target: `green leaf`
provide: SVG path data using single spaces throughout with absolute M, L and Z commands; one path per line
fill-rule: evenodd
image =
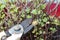
M 12 10 L 10 10 L 10 13 L 14 13 L 14 11 Z
M 30 8 L 27 8 L 26 11 L 28 14 L 30 12 Z
M 38 13 L 39 15 L 41 12 L 41 10 L 39 10 Z
M 59 23 L 59 20 L 57 19 L 54 20 L 55 23 Z
M 60 25 L 60 21 L 58 19 L 54 19 L 52 23 L 53 24 Z
M 13 20 L 16 21 L 17 21 L 17 17 L 13 17 Z
M 8 24 L 9 26 L 13 23 L 12 22 L 11 20 L 8 20 Z
M 49 29 L 53 32 L 57 31 L 55 30 L 57 29 L 52 27 Z
M 0 20 L 0 25 L 4 24 L 2 23 L 4 22 Z
M 11 8 L 15 8 L 16 6 L 13 4 L 11 4 Z
M 43 20 L 39 19 L 39 23 L 40 22 Z
M 42 27 L 45 25 L 42 21 L 40 24 L 41 24 L 41 28 Z
M 41 29 L 39 32 L 39 34 L 42 34 L 43 33 Z
M 40 38 L 40 40 L 45 40 L 42 38 Z
M 4 14 L 1 16 L 2 20 L 5 16 L 5 14 Z
M 43 22 L 47 22 L 48 20 L 49 19 L 45 18 L 44 17 Z
M 27 15 L 27 18 L 32 18 L 32 16 L 31 15 Z
M 44 16 L 46 16 L 45 12 L 43 15 Z
M 37 28 L 33 28 L 35 29 L 31 32 L 34 33 L 37 31 Z
M 41 9 L 45 9 L 46 5 L 47 4 L 43 4 L 40 6 Z
M 8 2 L 8 0 L 5 0 L 5 2 Z
M 14 11 L 17 12 L 18 12 L 18 8 L 15 8 Z
M 2 5 L 0 6 L 1 10 L 6 6 L 4 5 Z
M 24 18 L 26 16 L 23 14 L 20 16 Z
M 36 32 L 36 36 L 37 35 L 40 33 Z
M 34 11 L 33 9 L 31 13 L 35 15 L 37 15 L 37 10 L 35 8 Z

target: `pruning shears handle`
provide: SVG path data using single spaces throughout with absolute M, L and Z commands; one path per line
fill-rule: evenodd
M 1 33 L 0 31 L 0 40 L 1 40 L 2 37 L 7 35 L 6 34 L 3 30 Z

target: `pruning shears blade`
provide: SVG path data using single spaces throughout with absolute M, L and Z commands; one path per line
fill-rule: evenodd
M 32 18 L 30 18 L 25 20 L 20 24 L 22 25 L 24 29 L 30 25 L 32 21 Z
M 32 21 L 32 18 L 24 20 L 21 24 L 23 26 L 24 30 L 24 34 L 25 34 L 33 28 L 33 25 L 30 25 Z
M 31 25 L 24 30 L 24 34 L 25 34 L 30 31 L 33 27 L 33 25 Z

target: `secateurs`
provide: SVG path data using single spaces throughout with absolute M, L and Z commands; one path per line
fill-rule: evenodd
M 0 32 L 0 39 L 3 40 L 18 40 L 16 39 L 21 38 L 22 35 L 25 34 L 33 28 L 33 26 L 35 26 L 37 24 L 35 20 L 35 24 L 34 21 L 32 24 L 32 18 L 28 19 L 25 19 L 24 22 L 23 20 L 21 24 L 17 24 L 9 29 L 10 30 Z

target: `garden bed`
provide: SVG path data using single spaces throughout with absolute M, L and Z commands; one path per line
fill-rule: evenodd
M 47 14 L 45 9 L 46 7 L 46 5 L 43 0 L 31 0 L 33 1 L 28 2 L 30 1 L 26 2 L 26 1 L 21 2 L 23 1 L 12 2 L 8 2 L 7 0 L 7 4 L 2 4 L 4 3 L 0 4 L 0 31 L 1 31 L 5 30 L 3 31 L 7 30 L 13 26 L 17 24 L 19 24 L 24 20 L 28 18 L 33 18 L 33 21 L 38 21 L 38 24 L 35 26 L 33 26 L 35 27 L 26 34 L 21 37 L 21 40 L 60 40 L 60 35 L 59 37 L 60 33 L 60 20 L 58 18 L 51 16 Z M 27 5 L 26 6 L 26 4 L 27 4 Z

